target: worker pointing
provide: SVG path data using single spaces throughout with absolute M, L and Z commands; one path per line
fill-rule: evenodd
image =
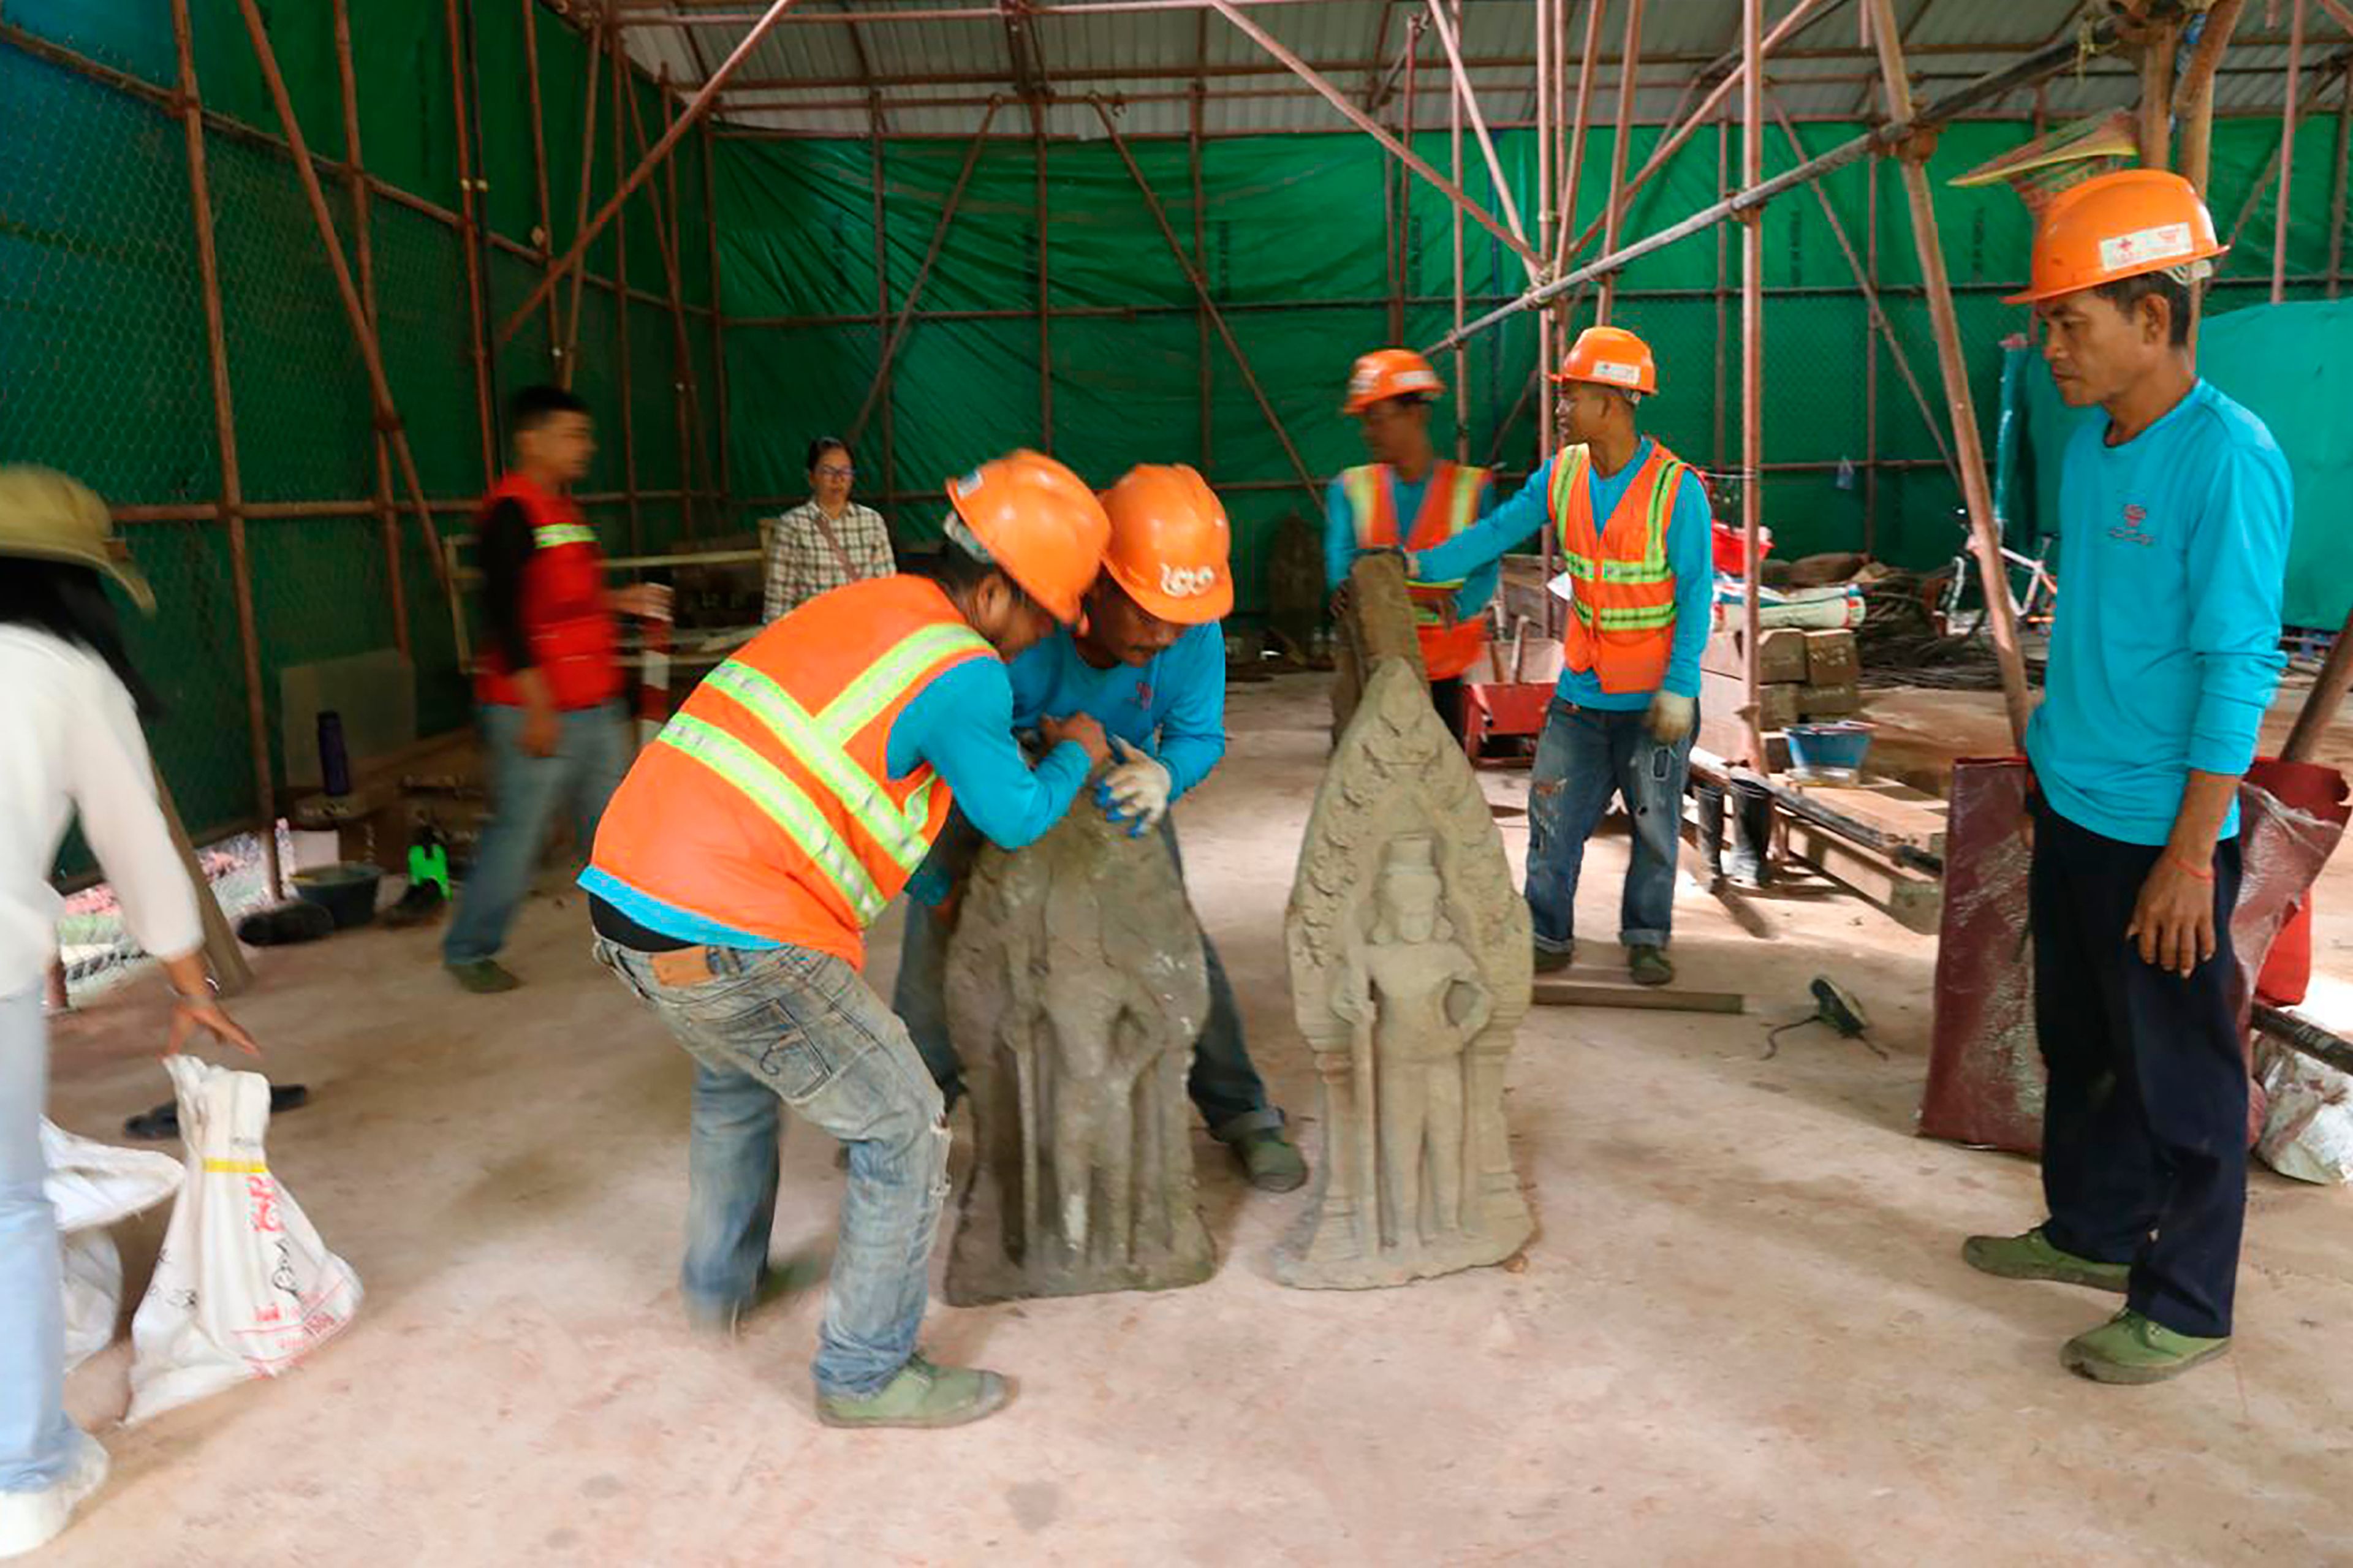
M 1615 794 L 1626 804 L 1634 841 L 1621 899 L 1620 937 L 1634 982 L 1663 985 L 1674 977 L 1668 955 L 1684 785 L 1697 710 L 1701 653 L 1711 627 L 1714 581 L 1708 499 L 1697 473 L 1639 428 L 1639 405 L 1659 388 L 1651 348 L 1630 331 L 1597 325 L 1579 333 L 1555 380 L 1562 388 L 1558 418 L 1567 441 L 1514 497 L 1464 534 L 1413 555 L 1413 575 L 1443 580 L 1487 566 L 1547 522 L 1556 531 L 1566 570 L 1554 587 L 1567 598 L 1562 673 L 1533 765 L 1527 886 L 1538 970 L 1559 970 L 1573 962 L 1575 899 L 1586 844 Z
M 950 484 L 946 545 L 930 580 L 910 574 L 860 582 L 822 595 L 773 624 L 705 679 L 632 767 L 607 809 L 586 874 L 598 959 L 657 1014 L 696 1060 L 684 1296 L 696 1322 L 725 1331 L 763 1295 L 776 1184 L 779 1101 L 847 1146 L 849 1173 L 838 1251 L 814 1369 L 820 1420 L 839 1426 L 944 1426 L 982 1418 L 1008 1397 L 997 1373 L 930 1364 L 915 1350 L 948 1155 L 943 1100 L 904 1027 L 860 977 L 864 932 L 924 858 L 955 803 L 984 835 L 1010 848 L 1029 844 L 1059 820 L 1105 750 L 1101 725 L 1085 717 L 1039 722 L 1052 747 L 1032 770 L 1014 742 L 1007 659 L 1075 616 L 1101 563 L 1109 524 L 1096 497 L 1061 463 L 1026 450 L 998 459 Z
M 1101 785 L 1099 805 L 1113 819 L 1164 835 L 1182 876 L 1170 805 L 1208 775 L 1224 755 L 1225 648 L 1219 621 L 1233 606 L 1229 521 L 1216 497 L 1194 468 L 1179 466 L 1137 466 L 1103 495 L 1112 531 L 1103 574 L 1088 592 L 1082 622 L 1057 631 L 1012 662 L 1013 725 L 1026 730 L 1049 714 L 1083 713 L 1102 722 L 1120 759 Z M 1189 1093 L 1212 1134 L 1234 1152 L 1253 1186 L 1288 1192 L 1304 1184 L 1306 1169 L 1248 1053 L 1236 999 L 1215 946 L 1203 935 L 1210 1008 L 1187 1078 Z M 944 1013 L 943 970 L 955 903 L 945 884 L 963 876 L 962 866 L 945 866 L 935 889 L 910 888 L 947 915 L 911 904 L 894 1002 L 951 1104 L 962 1092 L 961 1069 Z
M 1495 503 L 1488 470 L 1439 459 L 1429 430 L 1433 406 L 1445 386 L 1426 360 L 1409 350 L 1390 347 L 1366 354 L 1355 362 L 1342 413 L 1358 418 L 1372 462 L 1346 469 L 1332 483 L 1327 496 L 1325 551 L 1328 589 L 1340 588 L 1360 553 L 1378 549 L 1428 550 L 1462 533 Z M 1462 727 L 1460 680 L 1487 648 L 1484 611 L 1500 584 L 1500 562 L 1489 559 L 1451 577 L 1409 576 L 1418 637 L 1438 713 L 1459 734 Z M 1365 671 L 1344 671 L 1343 678 L 1362 680 Z
M 2069 543 L 2042 701 L 2026 737 L 2035 781 L 2030 902 L 2037 1028 L 2049 1076 L 2042 1153 L 2047 1220 L 2021 1236 L 1970 1237 L 1966 1261 L 1999 1277 L 2053 1280 L 2126 1293 L 2126 1309 L 2063 1347 L 2063 1363 L 2100 1382 L 2143 1384 L 2175 1375 L 2228 1348 L 2245 1203 L 2248 1093 L 2230 926 L 2242 877 L 2237 797 L 2284 662 L 2278 647 L 2293 499 L 2287 461 L 2263 421 L 2195 374 L 2189 338 L 2196 289 L 2221 251 L 2209 212 L 2185 179 L 2160 170 L 2123 170 L 2063 190 L 2042 215 L 2024 293 L 2046 329 L 2044 355 L 2064 402 L 2101 411 L 2078 426 L 2062 458 L 2059 528 Z

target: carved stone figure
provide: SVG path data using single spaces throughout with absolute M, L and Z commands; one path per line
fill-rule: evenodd
M 977 1151 L 946 1270 L 945 1295 L 955 1304 L 1198 1283 L 1214 1270 L 1214 1251 L 1197 1209 L 1185 1077 L 1208 1008 L 1200 933 L 1163 835 L 1134 838 L 1083 805 L 1026 851 L 982 850 L 962 900 L 944 978 L 948 1018 L 973 1103 Z
M 1427 703 L 1426 674 L 1401 556 L 1384 552 L 1360 557 L 1335 598 L 1334 679 L 1331 689 L 1334 745 L 1336 749 L 1361 699 L 1369 672 L 1383 659 L 1398 659 L 1409 664 L 1416 680 L 1424 682 L 1424 699 Z
M 1513 1168 L 1503 1115 L 1503 1068 L 1531 994 L 1530 924 L 1494 825 L 1462 752 L 1431 707 L 1419 669 L 1402 658 L 1378 660 L 1314 802 L 1287 914 L 1286 934 L 1294 1009 L 1323 1081 L 1325 1146 L 1307 1214 L 1277 1249 L 1273 1270 L 1281 1282 L 1307 1289 L 1388 1286 L 1505 1259 L 1533 1234 L 1533 1219 Z

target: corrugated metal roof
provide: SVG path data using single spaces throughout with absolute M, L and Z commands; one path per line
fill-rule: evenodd
M 802 0 L 741 68 L 722 110 L 727 121 L 817 134 L 863 133 L 867 92 L 880 94 L 892 134 L 969 135 L 991 94 L 1018 94 L 1016 58 L 1004 16 L 946 19 L 940 13 L 990 8 L 990 0 Z M 1205 90 L 1204 128 L 1211 133 L 1344 130 L 1345 120 L 1246 34 L 1214 10 L 1136 10 L 1137 0 L 1031 0 L 1046 9 L 1024 21 L 1049 89 L 1048 133 L 1083 138 L 1101 134 L 1089 95 L 1117 103 L 1124 132 L 1147 135 L 1184 133 L 1191 121 L 1187 97 L 1198 79 Z M 1894 0 L 1897 17 L 1923 96 L 1930 98 L 2009 63 L 2020 49 L 2064 34 L 2084 9 L 2081 0 Z M 1247 0 L 1249 18 L 1362 106 L 1388 79 L 1423 6 L 1409 0 Z M 1799 117 L 1865 113 L 1878 68 L 1854 4 L 1836 0 L 1776 54 L 1769 75 L 1781 105 Z M 1742 0 L 1651 0 L 1645 11 L 1635 112 L 1639 122 L 1662 123 L 1687 104 L 1686 89 L 1737 42 Z M 1533 119 L 1536 10 L 1529 0 L 1461 0 L 1461 45 L 1482 110 L 1494 125 Z M 638 62 L 691 89 L 744 37 L 761 0 L 624 0 L 626 10 L 705 8 L 736 20 L 691 27 L 646 19 L 628 26 L 628 47 Z M 2286 24 L 2251 5 L 2217 80 L 2216 107 L 2225 112 L 2262 111 L 2283 103 Z M 2130 60 L 2114 58 L 2052 79 L 2044 92 L 2050 112 L 2071 115 L 2134 102 L 2138 89 Z M 1415 121 L 1423 128 L 1445 123 L 1448 78 L 1440 41 L 1425 25 L 1416 65 Z M 1593 116 L 1604 123 L 1614 114 L 1627 0 L 1592 0 L 1605 6 Z M 2324 61 L 2352 46 L 2332 15 L 2314 5 L 2306 19 L 2306 89 Z M 1585 35 L 1588 0 L 1556 0 L 1567 18 L 1563 67 L 1573 78 Z M 1395 126 L 1405 97 L 1398 82 L 1380 104 L 1381 121 Z M 1998 108 L 2022 113 L 2032 96 L 2021 91 Z M 860 21 L 820 22 L 828 11 L 857 16 Z

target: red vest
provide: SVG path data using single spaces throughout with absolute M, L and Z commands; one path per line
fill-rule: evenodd
M 522 617 L 529 643 L 556 710 L 567 711 L 596 707 L 616 700 L 623 688 L 615 617 L 606 606 L 603 561 L 595 533 L 569 497 L 552 495 L 521 474 L 509 473 L 484 498 L 476 518 L 478 532 L 498 503 L 512 500 L 522 507 L 533 533 L 534 549 L 525 566 L 522 590 Z M 503 649 L 486 645 L 477 659 L 477 700 L 486 705 L 521 706 L 524 696 L 506 666 Z
M 951 804 L 950 789 L 927 763 L 894 781 L 886 764 L 890 730 L 910 701 L 949 668 L 995 654 L 935 584 L 902 575 L 863 581 L 821 595 L 773 624 L 703 679 L 634 764 L 603 814 L 591 861 L 595 868 L 648 898 L 736 931 L 862 963 L 862 934 L 905 884 L 936 839 Z
M 1582 444 L 1563 447 L 1554 461 L 1548 508 L 1574 591 L 1564 637 L 1564 664 L 1569 670 L 1594 672 L 1606 693 L 1653 692 L 1662 685 L 1670 661 L 1676 616 L 1676 578 L 1667 558 L 1665 535 L 1687 467 L 1656 441 L 1606 521 L 1592 516 L 1588 451 Z
M 1350 502 L 1358 544 L 1365 549 L 1396 545 L 1417 553 L 1442 544 L 1477 521 L 1479 498 L 1489 479 L 1486 469 L 1440 461 L 1435 462 L 1409 533 L 1400 539 L 1390 484 L 1393 470 L 1386 465 L 1364 465 L 1345 470 L 1341 477 L 1343 493 Z M 1462 585 L 1460 580 L 1447 583 L 1409 582 L 1409 591 L 1417 610 L 1417 633 L 1429 679 L 1436 681 L 1458 677 L 1478 660 L 1487 645 L 1485 616 L 1455 619 L 1455 596 Z

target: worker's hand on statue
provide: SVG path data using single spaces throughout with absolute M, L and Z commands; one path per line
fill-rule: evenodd
M 617 613 L 650 620 L 668 622 L 672 619 L 672 590 L 664 584 L 641 584 L 613 591 L 609 597 L 610 605 Z
M 1115 735 L 1109 742 L 1118 760 L 1098 786 L 1098 802 L 1106 805 L 1107 815 L 1113 821 L 1134 819 L 1130 837 L 1138 837 L 1158 825 L 1167 813 L 1174 782 L 1166 765 Z
M 2213 876 L 2210 866 L 2194 866 L 2168 847 L 2142 884 L 2126 939 L 2136 943 L 2142 961 L 2169 973 L 2186 977 L 2216 952 Z
M 1051 745 L 1068 742 L 1079 745 L 1086 753 L 1091 765 L 1099 765 L 1109 757 L 1106 735 L 1100 723 L 1088 714 L 1077 713 L 1064 719 L 1040 719 L 1039 729 Z
M 540 758 L 552 757 L 557 752 L 561 738 L 561 720 L 552 702 L 543 700 L 526 704 L 519 743 L 525 755 Z
M 1658 744 L 1676 746 L 1690 736 L 1696 719 L 1696 699 L 1662 689 L 1654 695 L 1646 716 L 1646 729 Z

